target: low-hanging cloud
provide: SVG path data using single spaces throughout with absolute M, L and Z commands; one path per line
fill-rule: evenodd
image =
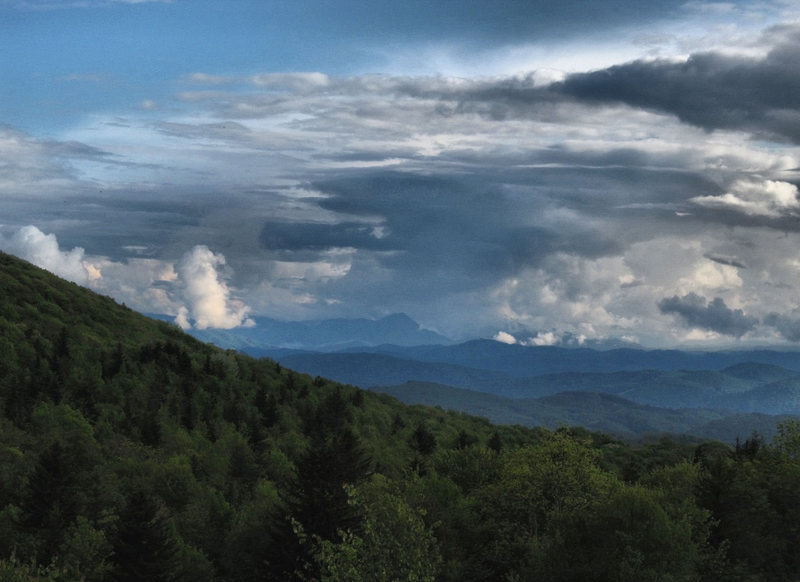
M 199 329 L 214 328 L 230 329 L 235 327 L 253 325 L 253 321 L 247 318 L 249 307 L 237 300 L 232 299 L 230 289 L 218 272 L 218 268 L 225 265 L 225 257 L 221 254 L 215 254 L 205 245 L 197 245 L 183 257 L 177 266 L 177 271 L 184 287 L 183 294 L 186 304 L 180 308 L 176 321 L 182 328 L 191 327 L 190 318 L 194 321 L 194 327 Z
M 739 337 L 754 329 L 758 322 L 757 317 L 747 316 L 742 309 L 730 309 L 722 298 L 718 297 L 709 302 L 706 298 L 692 292 L 686 295 L 662 299 L 657 305 L 661 313 L 677 315 L 680 319 L 690 327 L 699 328 L 730 336 Z
M 8 239 L 0 237 L 0 248 L 9 253 L 24 259 L 63 278 L 82 285 L 87 285 L 91 280 L 95 279 L 100 275 L 97 271 L 85 258 L 84 248 L 76 247 L 68 251 L 61 251 L 55 234 L 45 234 L 35 226 L 29 225 L 20 229 Z
M 185 254 L 177 264 L 151 259 L 132 259 L 126 262 L 112 261 L 106 257 L 88 256 L 83 248 L 75 247 L 70 250 L 62 250 L 55 234 L 46 234 L 33 224 L 21 228 L 9 237 L 0 236 L 0 249 L 26 260 L 63 278 L 130 303 L 142 311 L 161 313 L 168 312 L 177 313 L 176 323 L 185 329 L 195 327 L 199 329 L 214 328 L 230 329 L 234 327 L 253 325 L 252 320 L 248 319 L 249 307 L 234 297 L 220 270 L 227 263 L 224 255 L 214 253 L 206 246 L 198 245 Z
M 495 341 L 509 345 L 513 345 L 517 343 L 517 339 L 512 335 L 507 332 L 503 331 L 499 331 L 493 338 Z
M 800 318 L 797 313 L 790 315 L 781 314 L 772 312 L 764 318 L 764 324 L 774 328 L 783 338 L 792 342 L 800 342 Z

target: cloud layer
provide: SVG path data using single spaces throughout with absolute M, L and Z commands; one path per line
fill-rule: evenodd
M 94 115 L 50 140 L 0 125 L 0 210 L 4 248 L 143 310 L 172 314 L 182 326 L 229 327 L 248 324 L 250 313 L 283 318 L 374 316 L 403 310 L 428 327 L 458 338 L 476 335 L 543 344 L 586 342 L 619 336 L 649 345 L 799 342 L 796 289 L 800 283 L 798 172 L 800 165 L 800 119 L 796 111 L 800 56 L 800 25 L 788 22 L 759 31 L 736 29 L 737 46 L 720 44 L 679 54 L 666 48 L 693 45 L 685 36 L 642 40 L 639 58 L 589 71 L 527 69 L 515 74 L 465 76 L 264 71 L 246 75 L 194 69 L 173 80 L 171 97 L 137 97 L 135 110 Z M 489 32 L 469 54 L 534 54 L 528 44 L 493 44 Z M 707 2 L 672 7 L 700 19 Z

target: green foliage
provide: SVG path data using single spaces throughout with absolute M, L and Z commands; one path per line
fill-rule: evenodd
M 0 559 L 0 580 L 7 582 L 66 582 L 74 579 L 69 577 L 63 569 L 57 567 L 53 564 L 49 564 L 44 566 L 33 563 L 23 563 L 13 554 L 8 558 Z
M 697 545 L 693 540 L 690 520 L 670 516 L 663 506 L 658 492 L 637 484 L 619 486 L 594 500 L 590 506 L 581 511 L 570 511 L 557 517 L 551 534 L 543 538 L 536 548 L 536 554 L 528 567 L 523 569 L 525 575 L 541 580 L 562 580 L 640 582 L 689 582 L 699 579 Z
M 103 531 L 94 528 L 85 516 L 79 516 L 76 520 L 67 530 L 62 543 L 57 553 L 59 562 L 66 576 L 73 580 L 84 580 L 88 582 L 93 582 L 107 579 L 113 568 L 111 562 L 112 548 Z
M 342 532 L 342 541 L 338 543 L 324 542 L 321 548 L 321 557 L 325 573 L 322 578 L 326 582 L 433 582 L 441 560 L 432 531 L 427 527 L 423 519 L 424 513 L 419 509 L 411 509 L 395 485 L 383 476 L 377 475 L 360 486 L 349 488 L 350 502 L 365 516 L 361 534 L 357 535 L 349 531 Z
M 794 419 L 790 419 L 778 424 L 777 430 L 777 434 L 773 439 L 778 451 L 794 460 L 800 460 L 800 420 Z
M 135 492 L 130 495 L 124 508 L 121 512 L 114 542 L 114 553 L 116 564 L 114 579 L 122 581 L 138 581 L 142 580 L 169 581 L 176 579 L 178 544 L 172 525 L 165 508 L 157 499 L 141 492 Z
M 436 436 L 422 423 L 419 423 L 410 438 L 410 444 L 413 449 L 423 456 L 427 456 L 433 453 L 437 446 Z

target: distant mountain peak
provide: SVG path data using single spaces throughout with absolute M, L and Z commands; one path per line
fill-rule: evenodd
M 413 327 L 413 329 L 418 329 L 421 327 L 418 323 L 405 313 L 399 312 L 401 313 L 393 313 L 385 316 L 379 319 L 378 321 L 389 323 L 396 325 L 408 325 L 409 327 Z
M 285 321 L 264 317 L 254 317 L 255 326 L 228 330 L 189 330 L 194 336 L 222 347 L 242 350 L 256 355 L 262 350 L 273 348 L 288 348 L 304 350 L 333 351 L 344 349 L 385 345 L 412 346 L 453 343 L 450 339 L 433 331 L 425 329 L 405 313 L 393 313 L 378 319 L 358 318 L 341 318 L 305 321 Z

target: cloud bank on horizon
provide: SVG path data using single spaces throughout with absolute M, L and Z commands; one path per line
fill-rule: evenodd
M 787 1 L 725 2 L 601 3 L 541 0 L 488 6 L 483 2 L 405 4 L 303 1 L 289 4 L 235 0 L 222 9 L 216 2 L 163 2 L 0 2 L 0 49 L 12 57 L 0 67 L 13 89 L 0 94 L 0 247 L 145 312 L 169 313 L 186 328 L 251 326 L 253 314 L 288 319 L 380 315 L 401 311 L 451 337 L 483 336 L 538 346 L 615 337 L 654 346 L 800 342 L 800 207 L 800 8 Z M 66 20 L 74 25 L 69 35 L 57 32 Z

